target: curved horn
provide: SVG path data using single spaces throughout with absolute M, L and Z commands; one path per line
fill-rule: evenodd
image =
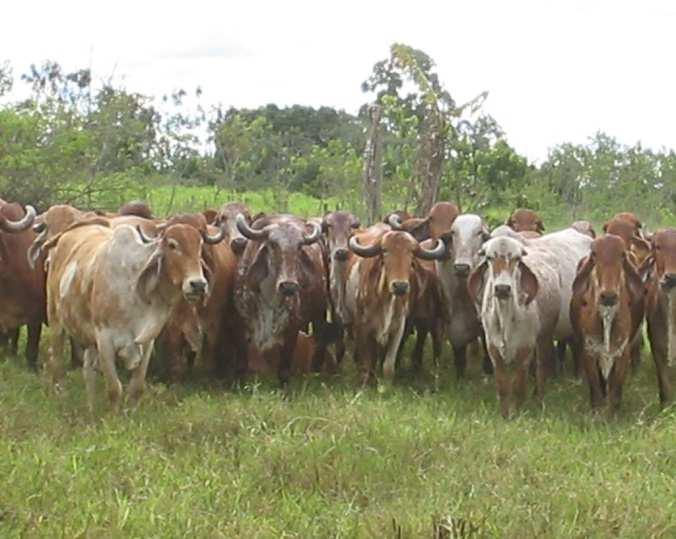
M 393 213 L 388 217 L 387 223 L 391 226 L 393 230 L 398 231 L 399 231 L 403 230 L 402 226 L 402 222 L 399 216 Z
M 313 231 L 308 235 L 304 234 L 303 238 L 305 245 L 309 245 L 319 240 L 321 236 L 321 227 L 314 223 L 310 222 L 306 224 L 313 227 Z
M 39 234 L 46 230 L 47 226 L 45 222 L 38 222 L 40 223 L 35 223 L 33 226 L 33 230 L 34 232 Z
M 242 213 L 238 213 L 236 217 L 236 224 L 237 228 L 242 235 L 248 239 L 259 241 L 263 241 L 268 237 L 270 230 L 266 227 L 262 229 L 254 229 L 250 227 L 246 219 Z
M 379 255 L 382 251 L 381 247 L 379 243 L 369 246 L 361 246 L 357 240 L 356 236 L 352 236 L 349 240 L 348 245 L 351 251 L 361 257 L 373 257 Z
M 419 244 L 417 249 L 415 253 L 417 257 L 426 260 L 439 260 L 445 257 L 446 253 L 446 246 L 443 240 L 437 239 L 437 245 L 432 249 L 427 249 Z
M 27 257 L 30 268 L 34 271 L 37 266 L 37 262 L 40 257 L 42 253 L 43 246 L 47 238 L 48 231 L 45 224 L 42 230 L 29 247 L 27 251 Z
M 24 208 L 26 213 L 24 217 L 18 221 L 11 221 L 3 217 L 0 217 L 0 228 L 7 232 L 20 232 L 24 231 L 33 225 L 35 218 L 37 214 L 35 209 L 32 206 L 28 205 Z
M 206 230 L 202 232 L 202 238 L 206 244 L 213 245 L 219 243 L 223 240 L 225 236 L 225 232 L 222 227 L 218 227 L 218 231 L 215 235 L 210 235 Z
M 157 240 L 155 239 L 157 238 L 152 238 L 145 235 L 141 226 L 137 224 L 136 229 L 143 243 L 148 244 L 152 243 Z

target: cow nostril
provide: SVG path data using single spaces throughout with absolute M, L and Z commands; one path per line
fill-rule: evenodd
M 230 245 L 232 250 L 237 254 L 241 254 L 243 251 L 245 247 L 247 242 L 246 238 L 240 237 L 238 237 L 231 240 Z
M 279 284 L 278 289 L 281 294 L 285 296 L 291 296 L 295 294 L 299 289 L 298 283 L 291 281 L 284 281 Z
M 393 294 L 399 296 L 407 294 L 409 290 L 409 283 L 405 281 L 393 281 L 391 288 Z
M 454 264 L 454 269 L 456 273 L 462 275 L 466 275 L 469 273 L 470 267 L 468 264 L 460 263 L 456 264 Z
M 192 290 L 196 292 L 204 292 L 206 289 L 207 284 L 206 281 L 199 279 L 201 280 L 191 280 L 189 283 Z
M 499 298 L 504 298 L 502 299 L 509 297 L 511 293 L 511 286 L 508 284 L 497 284 L 494 288 L 495 295 Z
M 617 303 L 618 299 L 617 293 L 604 291 L 600 295 L 600 303 L 605 306 L 613 306 Z
M 348 257 L 348 251 L 347 249 L 339 248 L 334 251 L 334 259 L 338 261 L 346 261 Z

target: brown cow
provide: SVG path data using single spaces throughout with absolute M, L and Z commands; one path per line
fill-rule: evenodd
M 369 244 L 362 244 L 359 236 L 353 236 L 348 243 L 350 249 L 360 257 L 352 267 L 348 280 L 347 290 L 348 306 L 355 333 L 355 358 L 360 366 L 362 383 L 367 384 L 374 380 L 377 360 L 384 356 L 383 373 L 386 379 L 393 380 L 397 353 L 405 330 L 406 321 L 411 315 L 420 296 L 419 275 L 421 271 L 418 259 L 437 260 L 445 255 L 445 246 L 439 239 L 435 248 L 430 250 L 423 247 L 409 233 L 402 231 L 388 231 L 381 235 L 376 231 L 377 240 Z
M 611 411 L 616 411 L 620 405 L 623 385 L 631 357 L 631 345 L 638 331 L 643 318 L 644 300 L 644 285 L 634 265 L 630 262 L 623 239 L 610 233 L 594 240 L 591 247 L 591 253 L 581 265 L 573 282 L 570 315 L 576 338 L 582 347 L 582 360 L 590 390 L 592 408 L 598 408 L 607 394 Z
M 321 221 L 322 231 L 325 237 L 328 274 L 329 297 L 332 321 L 338 324 L 340 329 L 340 334 L 337 339 L 336 348 L 336 361 L 341 364 L 345 351 L 344 337 L 343 333 L 346 327 L 349 332 L 351 323 L 346 305 L 346 289 L 349 272 L 357 257 L 349 250 L 348 243 L 349 238 L 360 226 L 360 220 L 352 213 L 338 211 L 327 213 Z
M 150 220 L 154 219 L 154 217 L 151 208 L 144 202 L 139 200 L 135 200 L 124 204 L 120 207 L 118 211 L 118 215 L 123 216 L 134 216 L 139 217 Z
M 628 214 L 619 214 L 604 224 L 603 231 L 608 234 L 613 234 L 620 237 L 624 240 L 632 261 L 636 267 L 639 267 L 652 251 L 650 245 L 642 236 L 640 226 L 625 216 Z
M 130 398 L 135 403 L 143 392 L 146 373 L 154 342 L 181 299 L 196 302 L 203 300 L 208 289 L 201 262 L 201 245 L 205 239 L 193 227 L 181 224 L 165 227 L 158 238 L 147 238 L 140 227 L 120 226 L 114 229 L 107 225 L 78 222 L 45 244 L 44 249 L 49 251 L 50 267 L 47 282 L 48 316 L 51 332 L 49 371 L 54 384 L 59 384 L 62 377 L 62 354 L 65 335 L 71 336 L 85 349 L 84 370 L 89 410 L 93 411 L 97 367 L 103 372 L 113 410 L 118 411 L 122 390 L 115 368 L 116 359 L 124 361 L 126 368 L 133 371 L 129 389 Z
M 541 235 L 545 229 L 542 219 L 535 211 L 521 208 L 514 211 L 506 221 L 505 224 L 517 232 L 529 232 Z M 538 236 L 528 235 L 527 238 L 537 237 Z
M 635 214 L 631 212 L 621 212 L 616 214 L 613 218 L 606 223 L 603 228 L 604 232 L 609 232 L 606 228 L 609 223 L 613 221 L 619 220 L 623 220 L 627 222 L 632 225 L 638 236 L 643 238 L 643 234 L 642 230 L 643 224 Z
M 233 252 L 238 256 L 242 254 L 247 244 L 247 238 L 242 235 L 237 226 L 236 220 L 237 216 L 241 214 L 249 226 L 252 222 L 252 218 L 249 209 L 245 204 L 237 202 L 231 202 L 223 205 L 219 211 L 214 224 L 224 230 L 226 235 L 226 241 L 228 241 Z
M 451 202 L 442 201 L 435 204 L 430 210 L 429 214 L 423 218 L 418 218 L 400 219 L 398 215 L 394 214 L 390 214 L 387 222 L 391 225 L 394 230 L 404 230 L 410 233 L 417 241 L 421 242 L 430 238 L 435 239 L 439 238 L 445 233 L 449 231 L 454 221 L 460 213 L 458 206 Z
M 326 273 L 320 244 L 321 228 L 292 215 L 275 215 L 258 218 L 250 227 L 245 216 L 240 214 L 236 219 L 238 230 L 249 240 L 240 260 L 235 286 L 235 306 L 243 325 L 238 346 L 238 361 L 239 369 L 246 361 L 246 348 L 245 339 L 262 352 L 280 357 L 278 376 L 283 387 L 288 386 L 298 333 L 312 323 L 314 336 L 320 336 L 326 329 L 327 291 Z M 315 367 L 321 369 L 326 351 L 322 339 L 315 356 Z
M 44 270 L 42 264 L 34 270 L 29 265 L 27 255 L 28 250 L 36 235 L 31 228 L 36 216 L 35 210 L 28 205 L 25 212 L 18 203 L 8 203 L 0 199 L 0 331 L 5 332 L 10 339 L 15 336 L 22 325 L 27 325 L 28 335 L 26 346 L 26 356 L 29 367 L 36 369 L 42 325 L 45 319 L 45 303 Z
M 668 406 L 673 400 L 673 374 L 676 369 L 676 229 L 671 228 L 657 231 L 653 235 L 651 240 L 652 246 L 651 254 L 642 267 L 640 272 L 648 274 L 646 302 L 646 314 L 649 338 L 657 373 L 660 401 L 663 407 Z

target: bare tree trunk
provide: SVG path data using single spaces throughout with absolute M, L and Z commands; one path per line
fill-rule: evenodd
M 380 219 L 381 213 L 381 201 L 382 161 L 383 149 L 382 136 L 380 128 L 380 123 L 382 115 L 382 109 L 379 105 L 374 103 L 369 106 L 368 110 L 371 122 L 369 127 L 367 141 L 364 153 L 363 186 L 367 208 L 368 223 L 373 223 Z
M 436 203 L 438 198 L 445 151 L 444 122 L 436 110 L 428 110 L 423 127 L 423 132 L 420 144 L 416 166 L 416 174 L 421 193 L 416 211 L 417 215 L 422 216 L 427 215 L 432 207 Z

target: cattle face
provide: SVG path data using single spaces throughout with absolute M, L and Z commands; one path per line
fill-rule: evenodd
M 439 202 L 432 207 L 427 217 L 423 218 L 411 218 L 404 220 L 399 217 L 396 212 L 389 215 L 387 222 L 394 230 L 403 230 L 409 232 L 416 240 L 420 242 L 430 238 L 437 239 L 450 230 L 453 223 L 460 212 L 456 204 L 449 202 Z
M 220 210 L 215 222 L 216 225 L 221 227 L 225 232 L 231 248 L 234 253 L 238 256 L 242 254 L 247 244 L 247 239 L 239 230 L 236 220 L 238 215 L 242 215 L 248 225 L 252 224 L 252 218 L 248 208 L 244 204 L 236 202 L 232 202 L 224 205 Z
M 322 220 L 321 227 L 326 239 L 331 264 L 335 262 L 346 262 L 349 256 L 348 241 L 354 230 L 360 228 L 360 221 L 356 216 L 350 213 L 338 211 L 326 214 Z
M 542 220 L 537 213 L 529 209 L 516 209 L 507 220 L 505 224 L 517 232 L 534 232 L 540 234 L 544 232 L 545 228 Z
M 464 214 L 457 217 L 454 221 L 449 231 L 442 236 L 447 245 L 449 256 L 453 261 L 453 271 L 460 277 L 467 277 L 478 261 L 478 254 L 483 244 L 489 237 L 489 233 L 480 217 L 476 215 L 468 214 Z
M 632 260 L 637 266 L 641 264 L 650 253 L 650 244 L 640 236 L 640 232 L 635 223 L 625 218 L 619 218 L 615 217 L 606 223 L 603 228 L 605 233 L 621 237 L 625 243 L 625 248 L 632 254 Z

